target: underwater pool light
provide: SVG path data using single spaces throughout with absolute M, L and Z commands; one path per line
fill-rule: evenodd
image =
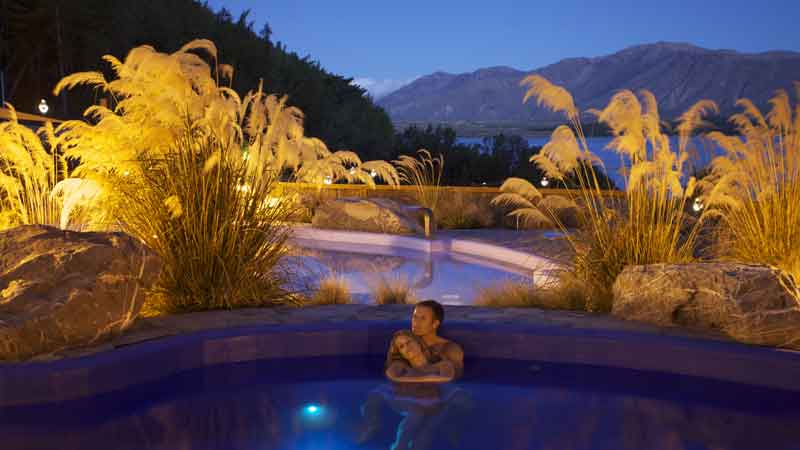
M 315 404 L 311 404 L 306 406 L 303 409 L 303 413 L 307 416 L 313 417 L 321 415 L 323 411 L 321 407 Z

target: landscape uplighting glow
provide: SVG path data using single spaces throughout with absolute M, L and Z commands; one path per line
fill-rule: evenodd
M 377 176 L 377 172 L 374 170 L 373 169 L 370 173 L 370 175 L 373 179 L 374 178 Z
M 332 184 L 332 180 L 331 176 L 326 176 L 324 179 L 324 184 L 328 185 Z
M 549 179 L 548 181 L 547 177 L 543 177 L 540 182 L 541 186 L 545 187 L 549 185 Z

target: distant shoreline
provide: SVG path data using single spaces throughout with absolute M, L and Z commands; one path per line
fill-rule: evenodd
M 429 125 L 433 127 L 441 126 L 452 128 L 458 137 L 473 138 L 479 138 L 501 134 L 510 135 L 518 135 L 524 137 L 541 137 L 550 136 L 555 129 L 563 123 L 556 123 L 526 124 L 518 123 L 491 123 L 469 122 L 446 122 L 398 121 L 393 123 L 396 132 L 401 132 L 408 127 L 413 126 L 420 128 L 424 128 Z M 599 127 L 596 123 L 584 124 L 584 131 L 587 133 L 587 137 L 607 137 L 612 135 L 606 132 L 593 132 L 592 128 Z M 606 131 L 605 127 L 600 125 L 601 131 Z
M 452 128 L 459 138 L 482 138 L 503 134 L 507 136 L 516 135 L 526 138 L 532 138 L 549 137 L 557 127 L 567 123 L 550 123 L 528 124 L 512 123 L 449 122 L 398 121 L 393 123 L 395 131 L 399 133 L 408 127 L 413 126 L 423 129 L 430 125 L 434 128 L 438 126 Z M 594 137 L 613 137 L 606 125 L 595 123 L 583 123 L 582 126 L 587 138 Z M 714 130 L 723 132 L 732 135 L 730 127 L 721 127 L 713 123 L 711 128 L 707 128 L 702 132 L 708 132 Z M 661 130 L 664 134 L 671 136 L 678 135 L 674 127 L 678 123 L 672 122 L 672 131 L 668 128 Z

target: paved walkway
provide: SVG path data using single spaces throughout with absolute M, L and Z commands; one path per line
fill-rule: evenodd
M 439 230 L 435 233 L 434 238 L 449 238 L 466 239 L 501 246 L 515 250 L 527 252 L 563 263 L 570 262 L 573 251 L 568 241 L 556 230 L 518 230 L 497 228 L 487 229 Z

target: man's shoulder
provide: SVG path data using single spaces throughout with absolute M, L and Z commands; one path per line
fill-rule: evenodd
M 439 338 L 441 339 L 436 345 L 439 355 L 447 355 L 449 359 L 463 359 L 463 348 L 459 344 L 454 341 L 441 337 Z

